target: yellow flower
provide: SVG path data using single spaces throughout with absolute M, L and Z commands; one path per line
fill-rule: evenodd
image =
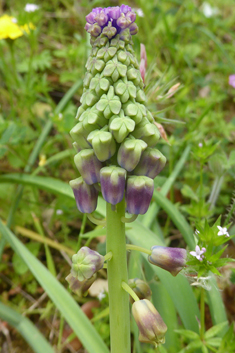
M 22 26 L 20 26 L 16 23 L 16 19 L 13 17 L 6 15 L 4 15 L 0 17 L 0 39 L 5 39 L 9 38 L 13 40 L 23 35 L 25 33 L 23 32 L 29 33 L 30 31 L 31 30 L 35 28 L 33 24 L 31 23 L 26 24 Z

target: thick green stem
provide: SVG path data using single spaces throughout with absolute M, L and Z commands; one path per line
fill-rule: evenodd
M 122 287 L 122 282 L 128 282 L 127 265 L 125 230 L 125 225 L 120 219 L 125 216 L 125 200 L 123 199 L 116 207 L 116 211 L 112 211 L 111 204 L 106 203 L 107 241 L 106 249 L 107 253 L 112 252 L 112 257 L 110 261 L 108 261 L 108 277 L 109 297 L 110 319 L 111 351 L 111 353 L 130 353 L 130 324 L 129 301 L 129 295 Z

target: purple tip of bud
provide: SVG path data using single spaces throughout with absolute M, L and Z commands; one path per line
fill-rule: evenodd
M 101 169 L 100 174 L 100 179 L 102 195 L 106 202 L 111 203 L 109 204 L 115 205 L 120 202 L 123 199 L 125 187 L 126 172 L 124 169 L 114 166 L 108 166 L 110 167 L 105 167 Z
M 97 158 L 94 153 L 93 149 L 84 149 L 75 155 L 74 160 L 75 164 L 77 168 L 84 180 L 86 184 L 91 185 L 96 183 L 100 181 L 100 169 L 102 168 L 102 164 Z
M 174 276 L 176 276 L 183 268 L 186 264 L 187 252 L 185 249 L 179 248 L 174 248 L 158 246 L 154 246 L 150 249 L 152 250 L 152 254 L 148 257 L 148 261 L 154 265 L 155 265 L 169 272 Z
M 146 299 L 144 299 L 135 302 L 132 306 L 132 313 L 139 329 L 139 342 L 151 343 L 156 346 L 165 342 L 165 336 L 167 329 L 167 327 L 164 322 L 160 315 L 156 309 L 150 301 Z
M 136 18 L 136 14 L 134 12 L 130 11 L 128 13 L 127 11 L 126 17 L 129 22 L 132 23 L 134 22 Z
M 73 190 L 74 195 L 76 202 L 78 210 L 83 213 L 91 213 L 95 210 L 97 206 L 98 192 L 96 188 L 92 185 L 87 185 L 84 181 L 82 177 L 78 178 L 70 181 L 70 185 Z
M 140 72 L 143 82 L 145 82 L 145 75 L 146 71 L 144 58 L 143 60 L 142 58 L 140 64 L 139 68 Z
M 147 177 L 143 176 L 132 176 L 127 179 L 126 198 L 126 207 L 127 211 L 131 214 L 144 214 L 147 212 L 153 194 L 154 188 L 154 184 L 153 180 Z

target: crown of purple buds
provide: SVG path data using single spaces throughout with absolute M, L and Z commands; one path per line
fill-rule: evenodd
M 108 37 L 109 39 L 118 34 L 127 28 L 130 28 L 130 34 L 133 35 L 137 33 L 138 28 L 136 24 L 134 24 L 135 18 L 136 20 L 136 15 L 129 6 L 125 5 L 120 5 L 122 6 L 104 8 L 98 7 L 92 10 L 86 17 L 87 22 L 85 26 L 86 31 L 92 35 L 92 36 L 97 37 L 102 33 Z

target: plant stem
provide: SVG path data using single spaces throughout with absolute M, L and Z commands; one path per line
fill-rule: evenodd
M 130 244 L 127 244 L 126 247 L 127 250 L 134 250 L 145 253 L 149 255 L 153 254 L 152 253 L 152 251 L 148 249 L 134 245 Z
M 111 204 L 106 203 L 106 212 L 107 230 L 106 251 L 107 253 L 111 251 L 113 256 L 107 265 L 108 271 L 109 302 L 110 314 L 110 324 L 111 346 L 111 353 L 130 353 L 130 324 L 129 301 L 129 295 L 122 287 L 122 282 L 128 282 L 127 265 L 125 230 L 125 225 L 120 219 L 125 216 L 125 198 L 116 206 L 116 211 L 112 210 Z
M 140 300 L 139 298 L 133 290 L 127 283 L 123 282 L 122 283 L 122 288 L 132 297 L 134 301 L 138 301 Z
M 205 292 L 204 288 L 201 288 L 201 292 L 200 305 L 200 310 L 201 322 L 200 335 L 202 341 L 204 339 L 205 323 Z

